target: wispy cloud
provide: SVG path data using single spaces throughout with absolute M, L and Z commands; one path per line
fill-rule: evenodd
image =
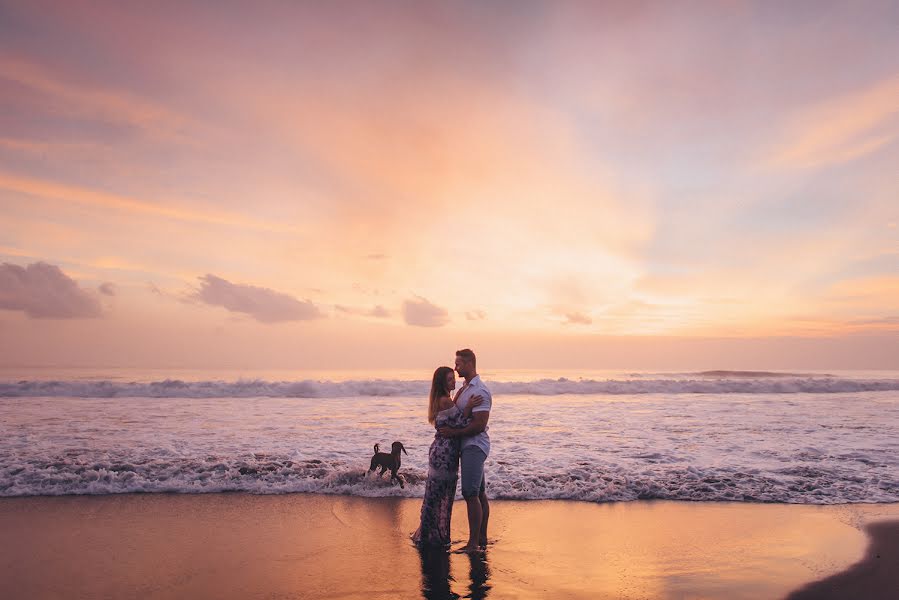
M 197 296 L 196 291 L 185 291 L 183 288 L 179 289 L 161 288 L 154 281 L 148 281 L 145 285 L 148 292 L 159 300 L 169 302 L 174 302 L 183 305 L 195 305 L 202 302 Z
M 7 246 L 0 246 L 0 255 L 12 256 L 28 258 L 30 257 L 34 257 L 36 256 L 32 253 L 23 249 Z
M 76 155 L 83 155 L 95 154 L 109 149 L 100 147 L 96 144 L 81 142 L 65 142 L 56 140 L 52 141 L 4 137 L 0 137 L 0 147 L 24 154 L 44 156 L 56 152 L 63 156 L 72 157 Z
M 589 325 L 593 323 L 593 319 L 588 315 L 584 313 L 580 312 L 570 312 L 565 314 L 566 320 L 566 324 Z
M 771 152 L 765 161 L 772 166 L 788 168 L 805 168 L 820 167 L 845 162 L 872 153 L 899 137 L 899 73 L 862 90 L 808 108 L 787 125 L 783 134 L 783 140 L 776 149 Z
M 201 287 L 195 294 L 196 299 L 210 305 L 224 307 L 228 311 L 246 314 L 263 323 L 310 320 L 321 318 L 323 314 L 316 305 L 309 301 L 301 301 L 287 294 L 266 288 L 244 284 L 236 284 L 210 274 L 200 277 Z
M 832 285 L 822 299 L 825 306 L 829 307 L 832 312 L 887 316 L 895 313 L 899 307 L 899 276 L 891 275 L 879 275 L 871 277 L 863 277 L 840 280 Z
M 79 82 L 58 73 L 46 66 L 7 55 L 0 55 L 0 77 L 36 91 L 50 99 L 54 111 L 105 121 L 123 123 L 138 127 L 155 136 L 168 136 L 183 142 L 190 141 L 183 131 L 189 120 L 184 116 L 173 112 L 170 108 L 149 101 L 145 98 L 125 91 L 106 88 L 94 82 Z
M 391 312 L 387 309 L 380 305 L 378 305 L 373 308 L 367 313 L 370 316 L 380 318 L 388 318 L 391 316 Z
M 335 311 L 348 315 L 373 317 L 378 318 L 387 318 L 391 316 L 391 312 L 383 306 L 379 305 L 369 309 L 356 307 L 351 307 L 343 305 L 335 305 Z
M 0 189 L 47 199 L 96 207 L 102 209 L 110 209 L 140 217 L 150 216 L 194 223 L 199 223 L 274 232 L 299 233 L 297 228 L 286 224 L 263 222 L 251 218 L 245 215 L 219 210 L 199 210 L 186 207 L 184 202 L 167 204 L 162 202 L 142 200 L 122 195 L 44 180 L 31 178 L 0 172 Z
M 860 319 L 854 320 L 849 323 L 852 325 L 863 326 L 870 326 L 885 329 L 899 329 L 899 316 L 888 316 L 886 317 L 878 318 Z
M 76 318 L 94 318 L 102 316 L 102 309 L 97 297 L 81 287 L 57 266 L 38 261 L 25 267 L 7 263 L 0 264 L 0 309 L 23 311 L 31 318 L 67 319 Z

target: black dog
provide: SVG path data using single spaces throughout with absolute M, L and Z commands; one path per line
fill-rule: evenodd
M 371 460 L 370 467 L 368 473 L 372 473 L 379 466 L 379 478 L 385 473 L 388 469 L 391 473 L 391 483 L 395 480 L 399 482 L 401 488 L 404 488 L 403 480 L 396 474 L 401 465 L 401 458 L 400 451 L 407 454 L 406 450 L 401 442 L 396 441 L 392 445 L 392 450 L 390 454 L 379 451 L 379 444 L 374 444 L 374 455 Z

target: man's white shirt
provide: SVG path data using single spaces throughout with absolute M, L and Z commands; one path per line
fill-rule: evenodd
M 479 395 L 483 397 L 483 402 L 478 406 L 473 408 L 473 412 L 489 412 L 492 407 L 492 396 L 490 392 L 483 383 L 478 375 L 467 382 L 467 386 L 460 391 L 459 395 L 456 399 L 456 404 L 463 412 L 472 397 Z M 475 446 L 479 448 L 487 455 L 489 455 L 490 447 L 489 435 L 486 430 L 473 436 L 463 437 L 461 445 L 463 449 L 470 446 Z

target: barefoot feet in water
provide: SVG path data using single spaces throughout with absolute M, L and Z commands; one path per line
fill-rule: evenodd
M 469 554 L 473 554 L 482 553 L 486 550 L 482 546 L 474 545 L 469 543 L 453 551 L 453 553 L 460 554 L 464 553 Z

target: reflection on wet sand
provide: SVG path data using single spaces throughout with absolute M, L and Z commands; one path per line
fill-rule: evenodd
M 456 600 L 463 596 L 452 590 L 451 582 L 455 581 L 451 573 L 451 556 L 444 548 L 437 547 L 433 548 L 419 548 L 422 575 L 421 586 L 422 597 L 426 600 Z M 453 555 L 458 560 L 468 560 L 470 564 L 468 591 L 463 597 L 478 600 L 486 599 L 491 589 L 489 584 L 490 574 L 489 564 L 485 555 L 479 554 L 469 554 L 467 555 Z
M 460 596 L 452 592 L 449 582 L 453 580 L 450 571 L 450 562 L 448 553 L 442 547 L 421 547 L 419 551 L 422 575 L 421 588 L 422 597 L 428 600 L 438 600 L 456 599 Z
M 146 494 L 140 495 L 0 498 L 0 528 L 7 543 L 0 547 L 0 580 L 4 598 L 52 598 L 65 588 L 67 597 L 90 598 L 120 597 L 241 599 L 259 597 L 360 600 L 495 598 L 537 599 L 563 597 L 573 600 L 633 597 L 662 600 L 692 597 L 726 600 L 780 598 L 811 580 L 826 579 L 837 598 L 895 597 L 896 545 L 878 546 L 876 539 L 896 541 L 898 528 L 873 529 L 869 558 L 854 566 L 865 553 L 866 537 L 858 528 L 870 523 L 899 520 L 899 505 L 819 506 L 703 503 L 641 502 L 606 504 L 496 501 L 491 523 L 496 541 L 485 557 L 436 552 L 421 555 L 408 539 L 420 521 L 420 500 L 312 495 L 181 494 Z M 872 587 L 862 593 L 844 593 L 849 578 Z M 461 546 L 468 524 L 458 518 L 452 536 Z
M 470 561 L 470 569 L 469 574 L 470 578 L 469 593 L 465 596 L 474 600 L 486 598 L 491 588 L 489 584 L 490 572 L 486 554 L 473 553 L 466 555 Z

